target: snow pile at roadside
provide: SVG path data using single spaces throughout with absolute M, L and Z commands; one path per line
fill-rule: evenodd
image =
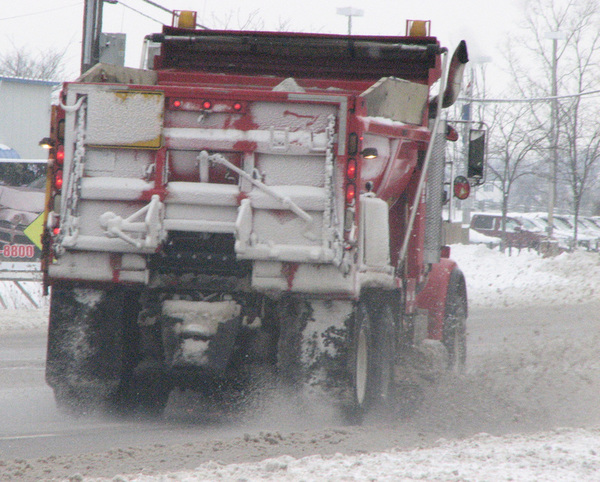
M 425 480 L 448 481 L 499 481 L 529 480 L 553 482 L 558 481 L 600 480 L 600 430 L 575 429 L 571 430 L 562 429 L 533 435 L 517 435 L 498 437 L 483 433 L 465 440 L 453 441 L 439 440 L 435 447 L 410 450 L 398 450 L 349 456 L 340 454 L 329 457 L 318 455 L 299 458 L 283 456 L 255 463 L 233 464 L 227 465 L 212 461 L 201 465 L 192 472 L 180 472 L 159 476 L 130 475 L 114 477 L 113 481 L 149 482 L 154 481 L 175 481 L 242 480 L 247 482 L 268 480 L 285 481 L 314 481 L 319 480 L 342 481 L 414 481 Z M 110 479 L 84 479 L 89 481 Z
M 512 254 L 502 253 L 496 248 L 492 249 L 479 245 L 452 245 L 451 256 L 458 264 L 466 279 L 470 307 L 485 307 L 492 308 L 521 306 L 574 304 L 600 301 L 600 255 L 594 252 L 580 251 L 561 254 L 555 257 L 544 258 L 534 251 L 521 250 L 513 250 Z

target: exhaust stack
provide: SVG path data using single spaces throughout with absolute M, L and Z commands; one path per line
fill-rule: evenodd
M 457 99 L 461 88 L 464 72 L 467 64 L 469 60 L 466 42 L 462 40 L 454 52 L 450 62 L 447 81 L 442 100 L 442 108 L 446 108 L 452 106 Z M 434 116 L 437 108 L 438 96 L 435 96 L 430 103 L 430 117 Z

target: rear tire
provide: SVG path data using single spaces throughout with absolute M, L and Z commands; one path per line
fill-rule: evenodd
M 368 300 L 364 299 L 359 302 L 356 312 L 350 360 L 351 387 L 352 397 L 351 405 L 348 411 L 349 423 L 360 424 L 368 412 L 375 411 L 385 411 L 390 407 L 393 396 L 393 384 L 395 349 L 395 336 L 394 319 L 391 305 L 380 299 Z

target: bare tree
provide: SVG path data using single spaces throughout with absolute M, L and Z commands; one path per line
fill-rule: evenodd
M 501 251 L 505 250 L 506 224 L 510 196 L 514 185 L 520 178 L 534 174 L 538 157 L 537 150 L 544 137 L 543 131 L 539 128 L 531 128 L 530 106 L 526 104 L 499 104 L 494 107 L 490 132 L 491 138 L 488 156 L 490 160 L 488 169 L 492 179 L 500 189 L 502 194 L 502 201 L 501 205 L 502 219 L 501 225 L 502 233 Z
M 527 4 L 523 35 L 508 42 L 505 52 L 515 88 L 523 97 L 546 99 L 531 106 L 532 125 L 539 126 L 547 132 L 546 140 L 540 151 L 546 159 L 546 175 L 552 184 L 550 188 L 555 193 L 566 191 L 568 205 L 577 220 L 586 192 L 593 184 L 592 174 L 600 158 L 598 152 L 600 121 L 596 114 L 598 107 L 595 98 L 582 96 L 585 92 L 598 89 L 600 85 L 600 8 L 595 0 L 530 0 Z M 577 222 L 573 236 L 577 236 Z
M 42 52 L 36 55 L 24 47 L 14 47 L 12 51 L 0 54 L 0 74 L 18 77 L 47 80 L 59 80 L 64 73 L 64 65 L 63 61 L 66 52 L 52 49 Z
M 574 24 L 575 29 L 569 37 L 569 43 L 566 49 L 569 75 L 563 79 L 564 87 L 575 96 L 559 103 L 559 128 L 564 138 L 560 151 L 562 155 L 559 168 L 571 192 L 571 203 L 574 216 L 574 239 L 577 243 L 578 219 L 584 194 L 593 180 L 590 174 L 600 158 L 600 123 L 597 118 L 597 102 L 583 98 L 582 94 L 598 87 L 600 71 L 598 64 L 600 60 L 600 32 L 597 25 L 600 20 L 600 12 L 597 3 L 584 3 Z
M 223 29 L 246 30 L 256 31 L 266 29 L 265 22 L 260 16 L 260 10 L 253 10 L 245 16 L 242 14 L 240 8 L 236 11 L 231 10 L 218 17 L 214 12 L 212 15 L 211 25 L 215 28 Z M 276 27 L 269 27 L 270 30 L 283 32 L 284 31 L 288 31 L 290 26 L 290 20 L 288 19 L 279 18 Z

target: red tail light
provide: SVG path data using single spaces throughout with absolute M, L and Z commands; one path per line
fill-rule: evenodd
M 60 232 L 60 228 L 59 227 L 55 227 L 54 229 L 53 227 L 53 233 L 56 237 Z
M 172 106 L 177 109 L 181 107 L 182 105 L 182 101 L 178 99 L 172 102 Z
M 237 102 L 233 104 L 233 109 L 236 111 L 240 111 L 242 108 L 242 104 L 239 102 Z
M 347 165 L 346 176 L 348 180 L 355 180 L 357 171 L 357 164 L 355 159 L 349 159 Z
M 348 183 L 346 187 L 346 194 L 345 198 L 346 200 L 346 204 L 350 205 L 354 203 L 356 195 L 356 188 L 355 184 L 351 183 Z
M 62 166 L 64 162 L 65 155 L 64 150 L 64 146 L 60 145 L 59 145 L 56 150 L 56 161 L 58 165 Z
M 61 190 L 63 185 L 63 173 L 62 169 L 58 169 L 60 170 L 57 170 L 54 176 L 54 186 L 57 190 Z
M 205 100 L 202 104 L 202 108 L 206 110 L 208 110 L 212 108 L 212 102 L 207 100 Z

